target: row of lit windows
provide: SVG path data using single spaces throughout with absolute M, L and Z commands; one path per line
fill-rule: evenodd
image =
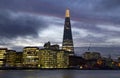
M 0 65 L 4 64 L 3 63 L 3 61 L 0 61 Z

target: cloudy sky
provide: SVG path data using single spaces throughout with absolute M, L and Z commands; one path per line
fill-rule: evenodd
M 7 47 L 11 49 L 20 49 L 20 47 L 29 46 L 43 46 L 44 43 L 49 41 L 53 44 L 60 44 L 61 46 L 63 35 L 64 21 L 65 11 L 68 7 L 70 9 L 71 17 L 72 32 L 74 41 L 74 46 L 77 47 L 82 47 L 87 46 L 92 43 L 92 46 L 120 46 L 120 0 L 0 0 L 0 47 Z

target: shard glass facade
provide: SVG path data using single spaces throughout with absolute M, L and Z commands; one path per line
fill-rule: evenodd
M 70 55 L 74 55 L 74 52 L 73 41 L 71 28 L 70 17 L 70 13 L 68 9 L 66 11 L 65 18 L 64 31 L 63 38 L 62 49 L 66 51 L 69 51 L 70 53 Z

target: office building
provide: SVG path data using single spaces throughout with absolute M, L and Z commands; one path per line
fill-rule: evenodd
M 38 56 L 39 48 L 37 47 L 25 47 L 23 50 L 23 66 L 26 67 L 38 67 L 38 60 L 39 60 Z
M 1 67 L 5 66 L 6 60 L 6 58 L 7 48 L 0 48 L 0 67 Z
M 57 63 L 55 62 L 57 62 L 56 57 L 57 52 L 49 49 L 41 49 L 38 54 L 39 60 L 39 66 L 42 68 L 56 68 L 57 67 Z
M 70 13 L 68 8 L 66 11 L 65 18 L 64 31 L 63 38 L 62 49 L 69 52 L 69 55 L 74 55 L 74 49 L 73 42 L 72 33 L 70 19 Z
M 45 49 L 41 49 L 38 54 L 39 60 L 39 66 L 42 68 L 68 68 L 69 62 L 69 53 L 64 51 L 65 50 L 57 50 Z
M 16 51 L 12 50 L 7 50 L 6 59 L 6 66 L 9 67 L 15 67 L 16 63 L 15 65 L 16 57 Z
M 67 51 L 59 50 L 55 52 L 57 52 L 57 68 L 68 68 L 69 64 L 69 53 Z
M 16 67 L 22 67 L 23 65 L 23 52 L 16 52 L 16 62 L 15 60 Z
M 101 58 L 101 54 L 97 52 L 86 52 L 83 54 L 83 58 L 86 60 L 98 59 Z

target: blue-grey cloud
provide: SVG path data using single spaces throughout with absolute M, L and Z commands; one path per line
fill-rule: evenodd
M 21 11 L 37 13 L 53 16 L 62 17 L 63 19 L 64 12 L 66 8 L 70 8 L 72 15 L 71 13 L 72 19 L 73 20 L 81 21 L 96 23 L 105 23 L 105 22 L 109 23 L 113 22 L 111 23 L 118 23 L 118 25 L 120 20 L 119 16 L 120 17 L 118 12 L 120 12 L 119 6 L 120 7 L 118 4 L 120 3 L 119 0 L 111 0 L 113 1 L 105 0 L 75 0 L 77 1 L 69 0 L 70 1 L 66 0 L 58 0 L 60 1 L 52 0 L 53 1 L 47 0 L 28 0 L 30 1 L 26 0 L 10 0 L 12 1 L 6 0 L 1 0 L 0 3 L 0 8 L 3 9 L 8 9 L 16 11 Z
M 101 0 L 100 5 L 102 6 L 96 7 L 97 10 L 97 8 L 104 11 L 113 10 L 118 9 L 118 7 L 120 7 L 119 3 L 120 5 L 120 0 L 110 0 L 112 1 L 108 0 Z
M 47 26 L 42 19 L 43 18 L 39 19 L 38 19 L 32 16 L 28 15 L 21 14 L 19 13 L 15 13 L 10 11 L 6 11 L 2 10 L 1 12 L 0 10 L 0 38 L 15 38 L 21 36 L 36 36 L 37 38 L 38 32 L 39 30 L 43 30 L 46 26 L 47 28 Z

